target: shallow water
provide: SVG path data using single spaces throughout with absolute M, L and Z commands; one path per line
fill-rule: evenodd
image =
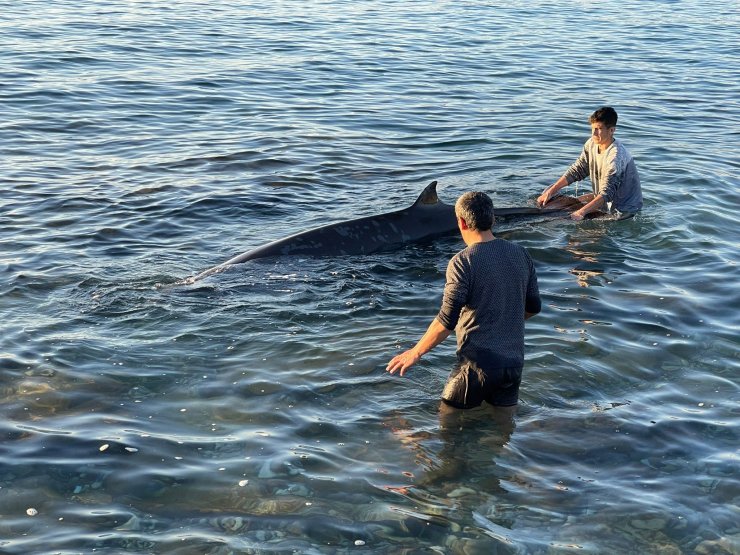
M 0 434 L 0 548 L 3 553 L 517 553 L 736 553 L 739 548 L 738 403 L 738 194 L 740 81 L 737 4 L 719 2 L 511 2 L 496 8 L 481 2 L 76 2 L 55 0 L 14 5 L 0 14 L 1 269 Z M 505 225 L 496 233 L 529 249 L 537 267 L 545 310 L 527 323 L 527 359 L 519 412 L 511 427 L 482 410 L 466 413 L 459 431 L 440 430 L 437 398 L 454 359 L 451 339 L 402 379 L 383 372 L 387 359 L 416 341 L 438 309 L 446 264 L 462 244 L 456 236 L 367 257 L 272 259 L 250 262 L 184 287 L 176 283 L 247 249 L 315 225 L 407 207 L 433 178 L 445 203 L 472 188 L 487 190 L 499 206 L 527 205 L 574 160 L 589 132 L 587 114 L 605 102 L 620 111 L 619 135 L 638 161 L 646 203 L 641 215 L 625 222 L 553 220 Z

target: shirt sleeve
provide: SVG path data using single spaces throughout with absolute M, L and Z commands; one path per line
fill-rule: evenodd
M 454 330 L 457 325 L 462 309 L 467 302 L 470 287 L 469 278 L 470 272 L 464 271 L 463 262 L 460 256 L 455 256 L 449 262 L 446 273 L 446 281 L 441 308 L 437 316 L 437 320 L 448 330 Z
M 525 302 L 525 312 L 532 314 L 538 314 L 541 310 L 541 299 L 539 293 L 538 283 L 534 264 L 529 255 L 527 255 L 528 263 L 530 270 L 530 275 L 527 287 Z
M 607 202 L 613 202 L 617 197 L 617 191 L 621 185 L 624 175 L 624 171 L 619 166 L 620 159 L 618 148 L 614 148 L 612 152 L 610 152 L 603 170 L 604 179 L 602 188 L 599 192 Z
M 587 141 L 579 157 L 568 169 L 565 173 L 567 183 L 570 184 L 574 182 L 583 180 L 589 176 L 588 141 Z

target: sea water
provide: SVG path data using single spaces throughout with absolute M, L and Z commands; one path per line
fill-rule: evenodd
M 4 553 L 142 553 L 223 555 L 233 553 L 730 554 L 740 550 L 740 473 L 738 469 L 739 267 L 740 53 L 738 3 L 709 0 L 597 2 L 582 0 L 485 2 L 375 1 L 122 1 L 27 0 L 0 9 L 0 320 L 0 550 Z M 185 286 L 181 281 L 252 247 L 322 224 L 405 208 L 435 178 L 444 203 L 473 188 L 489 192 L 497 206 L 527 206 L 575 160 L 589 134 L 588 114 L 605 103 L 619 111 L 617 135 L 636 157 L 646 202 L 639 216 L 623 222 L 546 220 L 500 226 L 495 233 L 528 249 L 537 267 L 544 311 L 526 323 L 526 361 L 519 408 L 513 425 L 493 418 L 487 410 L 470 411 L 454 428 L 439 427 L 438 398 L 455 355 L 451 338 L 402 378 L 384 373 L 386 361 L 418 340 L 439 308 L 446 264 L 463 243 L 454 236 L 369 256 L 277 258 L 249 262 Z

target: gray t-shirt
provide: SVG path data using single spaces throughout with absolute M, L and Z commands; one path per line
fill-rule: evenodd
M 598 145 L 591 138 L 586 141 L 582 152 L 577 160 L 565 173 L 568 184 L 590 177 L 594 195 L 602 194 L 611 207 L 625 213 L 635 213 L 641 208 L 643 203 L 639 176 L 632 155 L 620 141 L 615 139 L 612 144 L 599 154 Z
M 520 246 L 502 239 L 495 239 L 491 241 L 473 244 L 456 254 L 448 263 L 442 306 L 436 319 L 447 329 L 456 331 L 458 346 L 458 357 L 475 361 L 482 369 L 509 368 L 522 368 L 524 360 L 524 328 L 525 312 L 538 313 L 542 309 L 534 265 L 528 253 Z

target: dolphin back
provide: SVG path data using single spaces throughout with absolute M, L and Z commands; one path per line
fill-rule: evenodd
M 414 203 L 406 209 L 330 224 L 294 234 L 243 253 L 193 277 L 188 281 L 195 281 L 232 265 L 263 257 L 296 255 L 315 256 L 364 255 L 399 247 L 408 243 L 426 240 L 457 232 L 457 223 L 453 206 L 440 201 L 436 192 L 437 180 L 425 187 Z M 566 212 L 562 209 L 525 208 L 493 209 L 497 219 L 525 219 L 540 216 L 558 216 Z
M 258 258 L 273 256 L 300 255 L 319 256 L 363 255 L 396 248 L 403 244 L 437 236 L 456 230 L 454 207 L 440 202 L 436 190 L 437 181 L 432 181 L 422 192 L 412 206 L 405 209 L 331 224 L 301 232 L 267 244 L 228 260 L 225 265 L 235 264 Z

